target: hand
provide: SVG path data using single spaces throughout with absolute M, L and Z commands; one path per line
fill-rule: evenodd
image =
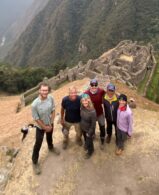
M 53 129 L 53 127 L 48 125 L 46 125 L 44 130 L 47 132 L 51 132 Z
M 51 124 L 52 129 L 54 129 L 54 123 Z
M 61 119 L 61 125 L 64 126 L 64 119 Z
M 86 135 L 87 137 L 91 137 L 90 136 L 87 132 Z
M 127 134 L 128 139 L 132 138 L 131 137 L 131 135 Z

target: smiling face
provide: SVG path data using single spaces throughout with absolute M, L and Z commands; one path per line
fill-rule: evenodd
M 83 106 L 83 107 L 88 108 L 89 106 L 89 98 L 83 98 L 82 97 L 81 102 Z
M 42 86 L 40 87 L 39 92 L 41 99 L 46 99 L 48 95 L 49 91 L 49 87 L 44 85 L 40 85 Z
M 92 83 L 91 82 L 90 87 L 91 92 L 96 93 L 98 88 L 98 84 L 96 83 Z
M 77 96 L 77 89 L 74 87 L 73 87 L 69 89 L 69 99 L 73 101 L 76 100 Z
M 127 105 L 127 102 L 124 100 L 119 100 L 119 107 L 123 107 Z
M 115 92 L 116 91 L 111 90 L 107 90 L 107 95 L 111 98 L 114 96 Z

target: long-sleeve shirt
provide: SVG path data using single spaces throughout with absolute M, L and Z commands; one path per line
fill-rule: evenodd
M 127 132 L 130 137 L 132 134 L 132 127 L 133 121 L 132 112 L 129 106 L 127 104 L 127 107 L 125 111 L 120 111 L 122 110 L 118 109 L 117 114 L 117 127 L 122 131 Z
M 82 131 L 84 131 L 90 135 L 93 135 L 95 131 L 96 125 L 96 113 L 95 109 L 89 110 L 85 108 L 82 105 L 81 107 L 81 119 L 80 126 Z

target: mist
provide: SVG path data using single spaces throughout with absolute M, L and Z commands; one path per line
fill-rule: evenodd
M 10 26 L 11 25 L 20 17 L 21 17 L 33 2 L 33 0 L 1 0 L 0 3 L 0 37 L 2 37 Z

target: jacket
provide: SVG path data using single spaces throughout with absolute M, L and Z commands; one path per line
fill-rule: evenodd
M 130 137 L 132 134 L 132 125 L 133 121 L 132 112 L 129 106 L 127 104 L 127 107 L 125 111 L 120 111 L 122 110 L 118 109 L 117 114 L 117 128 L 121 130 L 122 131 L 127 132 Z
M 81 130 L 87 133 L 91 136 L 94 134 L 96 126 L 96 113 L 95 109 L 90 109 L 92 110 L 87 109 L 82 106 L 81 105 L 81 110 L 80 115 L 81 113 L 81 119 L 80 126 Z
M 105 115 L 106 120 L 110 122 L 116 122 L 117 118 L 117 112 L 119 105 L 117 94 L 116 96 L 115 94 L 112 100 L 108 100 L 110 99 L 108 97 L 106 93 L 103 99 L 103 103 L 104 107 Z

